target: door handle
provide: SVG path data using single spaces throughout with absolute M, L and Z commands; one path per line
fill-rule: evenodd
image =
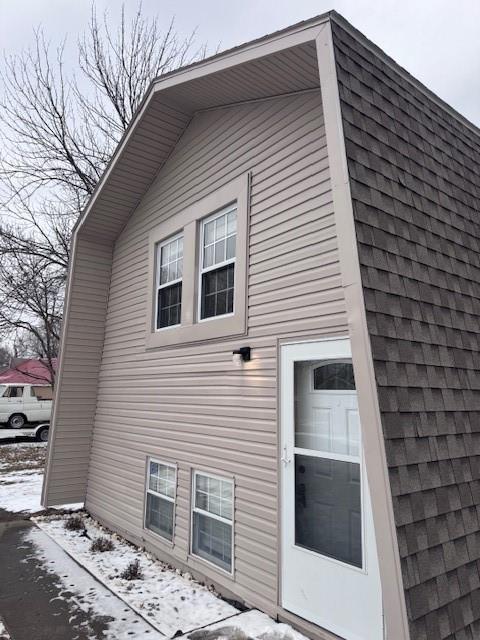
M 287 452 L 287 447 L 288 446 L 284 445 L 283 450 L 283 454 L 281 457 L 281 461 L 285 466 L 291 462 L 291 458 L 288 457 Z

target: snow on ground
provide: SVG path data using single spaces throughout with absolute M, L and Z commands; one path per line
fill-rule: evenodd
M 89 517 L 85 515 L 84 520 L 88 538 L 80 532 L 67 531 L 64 527 L 65 518 L 42 518 L 36 519 L 37 524 L 82 565 L 128 604 L 133 609 L 146 617 L 161 633 L 170 638 L 179 633 L 185 633 L 225 619 L 237 614 L 238 610 L 215 595 L 212 591 L 193 580 L 188 574 L 182 575 L 179 571 L 173 570 L 147 553 L 129 544 L 118 536 L 110 533 Z M 138 558 L 144 577 L 140 580 L 127 581 L 119 577 L 126 565 Z M 100 535 L 111 538 L 115 547 L 113 551 L 101 553 L 92 553 L 89 548 L 92 540 Z
M 183 634 L 183 639 L 204 640 L 307 640 L 303 635 L 292 629 L 289 625 L 277 623 L 265 614 L 253 609 L 243 613 L 224 601 L 212 591 L 193 580 L 191 576 L 172 569 L 149 554 L 128 543 L 119 536 L 108 531 L 87 515 L 82 514 L 86 532 L 66 530 L 64 526 L 66 516 L 50 516 L 34 518 L 38 525 L 70 555 L 123 600 L 127 604 L 151 623 L 156 629 L 169 638 Z M 141 580 L 128 581 L 119 577 L 122 570 L 134 559 L 139 559 L 144 576 Z M 113 541 L 114 549 L 108 552 L 94 553 L 90 551 L 91 540 L 103 535 Z
M 12 512 L 18 513 L 22 512 L 29 513 L 37 512 L 42 509 L 40 501 L 43 478 L 43 468 L 45 463 L 46 443 L 26 442 L 28 443 L 13 443 L 5 444 L 0 447 L 0 508 Z
M 40 501 L 43 478 L 43 472 L 27 470 L 22 470 L 13 472 L 0 474 L 0 509 L 4 509 L 8 511 L 18 513 L 23 512 L 32 513 L 40 511 L 42 508 Z
M 0 508 L 13 513 L 35 513 L 43 509 L 40 503 L 46 452 L 46 443 L 29 442 L 25 443 L 9 443 L 0 445 Z M 82 508 L 82 503 L 72 505 L 62 505 L 61 509 L 75 509 Z
M 201 630 L 195 631 L 184 636 L 177 640 L 218 640 L 222 639 L 241 640 L 250 640 L 254 639 L 265 640 L 307 640 L 305 636 L 296 631 L 289 625 L 281 623 L 277 623 L 265 614 L 257 610 L 249 610 L 238 615 L 228 620 L 210 625 Z
M 97 638 L 88 622 L 79 622 L 75 617 L 75 611 L 81 610 L 89 614 L 89 618 L 100 617 L 107 625 L 107 629 L 103 633 L 102 637 L 106 640 L 129 640 L 133 638 L 140 640 L 158 640 L 163 637 L 147 622 L 128 607 L 108 589 L 101 584 L 80 566 L 60 547 L 47 535 L 35 526 L 25 534 L 25 540 L 33 545 L 35 557 L 42 562 L 48 572 L 57 576 L 60 589 L 58 598 L 65 600 L 72 610 L 71 625 L 74 630 L 82 633 L 82 637 Z M 0 631 L 0 640 L 3 639 Z

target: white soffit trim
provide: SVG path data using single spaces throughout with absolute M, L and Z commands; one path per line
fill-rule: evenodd
M 216 55 L 211 58 L 165 75 L 153 81 L 142 103 L 115 151 L 91 198 L 74 228 L 74 234 L 78 233 L 92 210 L 107 181 L 133 135 L 135 130 L 145 113 L 153 97 L 161 92 L 180 84 L 224 70 L 309 42 L 315 42 L 316 38 L 328 22 L 330 16 L 326 14 L 314 21 L 299 25 L 266 37 Z
M 367 427 L 364 432 L 365 454 L 372 502 L 383 595 L 386 635 L 389 640 L 409 640 L 409 631 L 399 553 L 397 534 L 395 525 L 383 434 L 367 323 L 356 240 L 352 203 L 342 121 L 331 24 L 320 32 L 316 40 L 324 118 L 331 176 L 335 220 L 339 250 L 343 289 L 345 297 L 354 368 L 356 372 L 359 406 L 362 426 Z

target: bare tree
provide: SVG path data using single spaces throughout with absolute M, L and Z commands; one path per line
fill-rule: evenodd
M 6 346 L 2 345 L 0 345 L 0 372 L 4 370 L 9 366 L 12 356 L 11 352 L 10 351 Z
M 93 5 L 88 27 L 77 43 L 78 63 L 75 70 L 69 71 L 64 65 L 66 42 L 53 49 L 40 29 L 35 32 L 35 45 L 21 54 L 5 58 L 0 77 L 4 88 L 0 101 L 0 212 L 0 337 L 5 338 L 27 331 L 40 346 L 47 360 L 57 354 L 59 328 L 72 226 L 93 190 L 122 134 L 126 129 L 153 78 L 204 56 L 206 47 L 194 48 L 195 32 L 184 39 L 177 34 L 173 20 L 162 30 L 156 18 L 144 17 L 141 4 L 130 20 L 122 6 L 118 27 L 112 27 L 107 13 L 99 18 Z

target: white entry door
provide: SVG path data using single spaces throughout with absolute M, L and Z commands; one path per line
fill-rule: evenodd
M 281 353 L 282 475 L 282 607 L 335 633 L 346 640 L 383 640 L 382 597 L 371 504 L 362 448 L 361 431 L 349 339 L 283 345 Z

